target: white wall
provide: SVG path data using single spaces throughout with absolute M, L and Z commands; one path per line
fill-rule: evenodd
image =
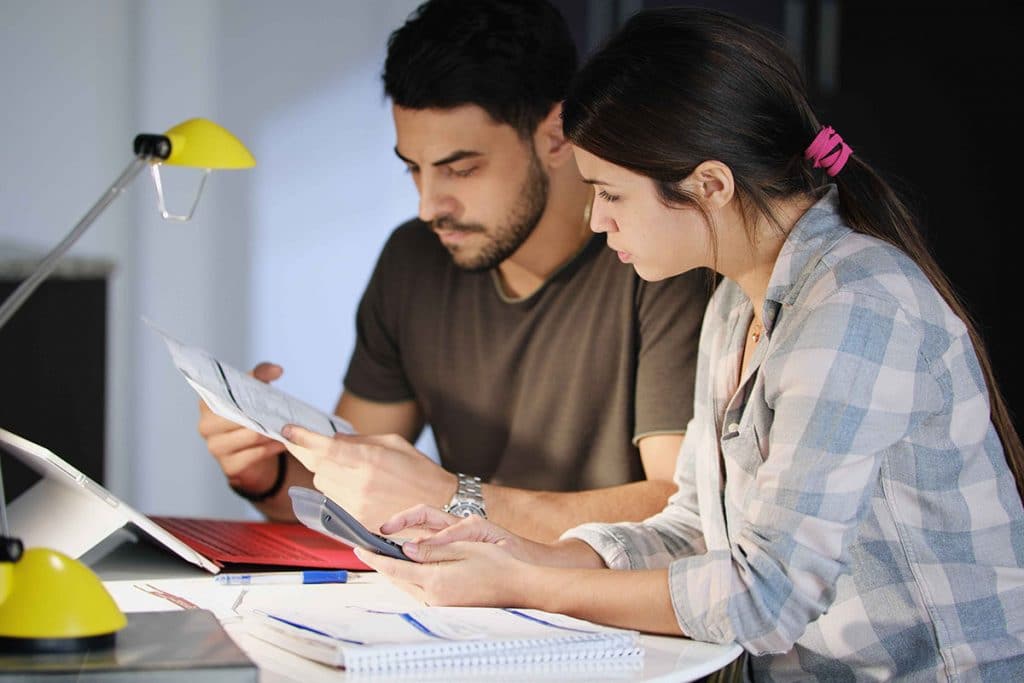
M 146 513 L 237 517 L 249 514 L 249 507 L 232 496 L 196 432 L 196 397 L 174 369 L 157 336 L 138 320 L 145 315 L 187 343 L 203 346 L 228 363 L 246 369 L 262 359 L 284 364 L 283 388 L 327 410 L 333 408 L 353 341 L 355 308 L 380 246 L 392 227 L 415 213 L 415 191 L 392 152 L 395 137 L 379 77 L 387 36 L 418 3 L 413 0 L 374 2 L 207 0 L 132 2 L 128 0 L 0 0 L 0 94 L 0 244 L 14 241 L 44 250 L 61 238 L 130 160 L 130 142 L 137 132 L 160 132 L 194 115 L 213 119 L 237 134 L 257 158 L 257 169 L 211 175 L 193 222 L 182 225 L 162 222 L 156 214 L 152 185 L 144 174 L 97 222 L 72 253 L 113 259 L 117 263 L 110 287 L 107 480 L 110 488 Z M 173 176 L 174 209 L 189 204 L 192 177 Z

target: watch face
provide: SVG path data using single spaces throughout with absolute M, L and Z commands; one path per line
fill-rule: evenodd
M 451 514 L 460 517 L 467 517 L 474 514 L 484 518 L 487 518 L 482 507 L 472 502 L 466 501 L 459 501 L 446 510 Z

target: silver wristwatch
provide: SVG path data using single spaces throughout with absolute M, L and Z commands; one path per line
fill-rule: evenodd
M 444 507 L 444 511 L 459 517 L 467 517 L 472 514 L 487 518 L 483 497 L 481 479 L 477 477 L 459 473 L 457 490 L 448 504 Z

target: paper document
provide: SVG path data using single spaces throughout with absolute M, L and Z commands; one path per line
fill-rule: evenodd
M 175 366 L 213 412 L 218 415 L 282 443 L 288 443 L 280 433 L 285 424 L 295 424 L 327 436 L 339 433 L 354 434 L 351 425 L 339 417 L 320 410 L 292 396 L 270 384 L 259 381 L 250 375 L 220 361 L 202 349 L 188 346 L 175 339 L 149 321 L 145 320 L 164 340 Z

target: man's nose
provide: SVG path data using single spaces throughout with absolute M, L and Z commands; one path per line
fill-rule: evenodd
M 437 183 L 424 181 L 420 185 L 419 219 L 429 223 L 440 217 L 456 215 L 457 202 L 453 196 Z

